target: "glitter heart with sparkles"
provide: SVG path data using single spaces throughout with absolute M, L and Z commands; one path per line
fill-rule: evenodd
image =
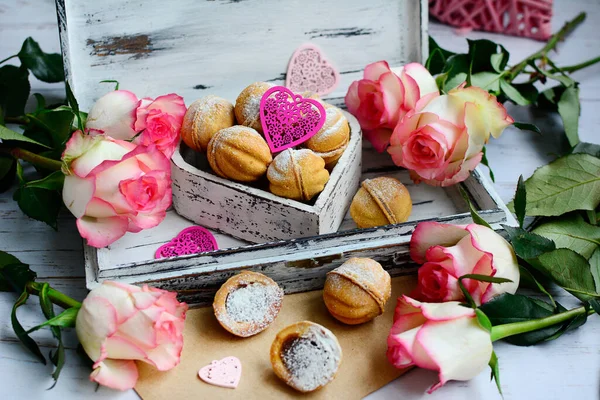
M 295 94 L 283 86 L 276 86 L 269 89 L 261 98 L 260 109 L 261 123 L 266 140 L 273 154 L 300 144 L 308 140 L 318 132 L 325 122 L 326 114 L 324 107 L 317 100 L 307 99 Z
M 200 253 L 209 251 L 218 250 L 218 246 L 214 237 L 207 229 L 198 226 L 194 226 L 185 229 L 167 244 L 163 245 L 155 252 L 155 259 L 170 257 Z
M 205 366 L 199 370 L 198 375 L 204 382 L 214 385 L 227 388 L 236 388 L 240 381 L 242 368 L 240 360 L 237 358 L 232 356 L 219 360 L 213 360 L 210 365 Z
M 286 78 L 286 86 L 294 92 L 299 92 L 310 91 L 322 96 L 332 92 L 339 82 L 339 73 L 330 63 L 326 58 L 322 51 L 316 46 L 312 44 L 303 44 L 294 53 L 289 63 Z

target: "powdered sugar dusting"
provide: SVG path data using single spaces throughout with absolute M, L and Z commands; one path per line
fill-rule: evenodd
M 289 148 L 283 151 L 275 157 L 268 170 L 268 179 L 272 182 L 280 182 L 287 181 L 289 177 L 294 176 L 293 168 L 299 168 L 298 165 L 304 158 L 308 157 L 312 154 L 314 154 L 310 149 L 300 149 L 298 150 Z
M 309 329 L 300 337 L 290 340 L 289 344 L 282 349 L 281 357 L 284 364 L 291 376 L 290 382 L 297 388 L 303 391 L 311 391 L 326 384 L 333 379 L 341 361 L 341 349 L 335 338 L 331 332 L 324 328 L 319 326 L 314 326 Z
M 257 324 L 259 328 L 265 327 L 273 321 L 280 309 L 283 293 L 279 287 L 255 282 L 248 284 L 237 289 L 229 294 L 226 301 L 226 308 L 228 317 L 235 322 L 244 322 Z

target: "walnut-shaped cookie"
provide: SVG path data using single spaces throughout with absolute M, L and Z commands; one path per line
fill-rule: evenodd
M 306 149 L 295 150 L 290 148 L 278 154 L 269 166 L 267 173 L 267 177 L 270 183 L 270 191 L 279 196 L 291 199 L 303 201 L 308 201 L 323 190 L 329 178 L 329 173 L 326 169 L 324 160 L 315 154 L 312 150 Z

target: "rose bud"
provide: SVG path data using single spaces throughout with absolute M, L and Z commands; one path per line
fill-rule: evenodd
M 77 226 L 80 234 L 92 247 L 105 247 L 121 237 L 127 232 L 136 232 L 156 226 L 165 218 L 167 209 L 171 204 L 171 192 L 170 161 L 154 146 L 137 145 L 121 140 L 116 140 L 104 135 L 95 136 L 85 135 L 77 130 L 67 143 L 62 159 L 64 164 L 63 171 L 66 175 L 63 190 L 63 199 L 66 206 L 77 219 Z
M 490 228 L 475 224 L 459 226 L 434 222 L 421 222 L 416 227 L 410 242 L 410 256 L 416 263 L 423 264 L 418 271 L 418 285 L 410 296 L 420 300 L 430 302 L 443 302 L 453 300 L 465 300 L 457 279 L 466 274 L 476 274 L 509 279 L 512 282 L 498 283 L 483 282 L 470 279 L 463 279 L 462 283 L 475 301 L 479 305 L 502 293 L 514 294 L 518 287 L 520 275 L 516 256 L 513 249 L 507 241 Z
M 86 122 L 85 131 L 94 134 L 103 134 L 111 137 L 115 139 L 127 140 L 133 138 L 136 134 L 135 126 L 136 118 L 136 111 L 140 102 L 135 94 L 126 90 L 114 90 L 99 98 L 89 111 Z
M 93 370 L 90 380 L 114 389 L 125 390 L 135 387 L 138 376 L 138 371 L 134 360 L 142 361 L 152 365 L 160 371 L 165 371 L 174 367 L 179 363 L 183 344 L 183 331 L 187 305 L 177 301 L 175 293 L 149 287 L 145 285 L 141 288 L 131 285 L 105 281 L 102 285 L 92 290 L 83 302 L 76 319 L 76 332 L 79 340 L 88 356 L 94 361 Z
M 395 164 L 410 170 L 411 179 L 418 183 L 422 181 L 433 186 L 447 186 L 464 181 L 480 162 L 483 155 L 483 146 L 488 142 L 490 135 L 497 139 L 506 127 L 514 122 L 498 99 L 481 88 L 471 86 L 467 88 L 461 86 L 452 90 L 446 95 L 422 99 L 418 103 L 415 110 L 410 111 L 396 126 L 391 136 L 388 150 Z
M 481 373 L 489 363 L 493 349 L 490 333 L 479 324 L 474 309 L 463 306 L 458 302 L 433 303 L 422 303 L 406 296 L 399 298 L 394 317 L 394 322 L 387 340 L 388 345 L 387 354 L 389 362 L 397 368 L 415 366 L 439 372 L 439 382 L 427 391 L 430 393 L 442 386 L 449 380 L 469 380 Z
M 355 116 L 359 122 L 366 138 L 381 152 L 388 146 L 391 132 L 405 114 L 415 107 L 419 99 L 426 96 L 430 99 L 438 95 L 439 91 L 434 79 L 425 67 L 417 63 L 411 63 L 393 71 L 385 60 L 366 65 L 363 79 L 353 82 L 349 88 L 345 98 L 345 102 L 349 112 Z

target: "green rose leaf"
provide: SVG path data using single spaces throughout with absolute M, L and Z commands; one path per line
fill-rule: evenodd
M 30 114 L 28 116 L 31 122 L 24 134 L 31 137 L 33 132 L 43 131 L 44 136 L 50 138 L 52 148 L 62 152 L 65 144 L 71 136 L 72 126 L 74 119 L 74 115 L 71 111 L 65 110 L 47 110 L 36 115 Z
M 481 163 L 487 167 L 489 172 L 490 177 L 491 181 L 495 183 L 495 179 L 494 174 L 489 164 L 489 161 L 486 154 L 486 149 L 485 145 L 482 149 L 482 153 L 483 153 L 481 161 Z
M 463 198 L 464 198 L 468 205 L 471 215 L 473 222 L 479 225 L 485 226 L 491 229 L 491 226 L 478 214 L 470 200 L 470 198 L 467 192 L 461 187 L 460 186 L 460 191 Z
M 0 193 L 1 193 L 9 189 L 13 184 L 16 172 L 16 160 L 8 155 L 4 155 L 0 154 Z
M 471 86 L 477 86 L 487 91 L 497 93 L 500 91 L 501 74 L 490 72 L 480 72 L 472 74 L 471 79 Z
M 574 214 L 557 218 L 541 224 L 535 227 L 532 232 L 550 239 L 555 243 L 557 248 L 566 248 L 571 249 L 588 260 L 592 254 L 600 245 L 600 227 L 588 224 L 583 219 L 581 215 Z
M 36 277 L 36 273 L 30 269 L 28 265 L 21 262 L 19 259 L 12 255 L 3 251 L 0 251 L 0 291 L 14 291 L 18 293 L 23 292 L 28 281 L 35 281 Z
M 79 109 L 78 103 L 74 95 L 68 82 L 66 82 L 66 89 L 67 99 L 68 103 L 72 110 L 77 120 L 77 129 L 84 131 L 84 124 L 82 116 Z
M 38 43 L 29 36 L 24 42 L 18 56 L 22 64 L 28 68 L 36 77 L 42 81 L 51 83 L 56 82 L 64 81 L 64 73 L 62 57 L 59 53 L 46 53 L 42 51 Z
M 56 190 L 60 191 L 63 187 L 65 176 L 61 171 L 55 171 L 42 179 L 28 182 L 23 185 L 24 188 L 36 188 L 50 190 Z
M 555 311 L 554 307 L 548 303 L 521 295 L 515 295 L 504 293 L 479 307 L 487 316 L 490 320 L 493 326 L 511 323 L 528 321 L 534 319 L 547 317 L 553 315 Z M 547 340 L 562 329 L 562 323 L 539 330 L 507 337 L 503 339 L 510 343 L 521 346 L 529 346 Z
M 531 265 L 550 277 L 560 286 L 582 300 L 585 301 L 596 295 L 596 288 L 595 284 L 588 261 L 582 256 L 572 250 L 563 248 L 559 248 L 550 252 L 543 254 L 538 257 L 537 262 L 532 262 Z
M 545 237 L 532 233 L 528 232 L 522 228 L 514 227 L 506 225 L 502 225 L 508 234 L 510 239 L 510 241 L 516 254 L 523 259 L 527 260 L 534 259 L 545 253 L 555 250 L 556 247 L 553 241 Z
M 535 290 L 537 290 L 547 296 L 554 307 L 556 307 L 556 303 L 551 294 L 547 290 L 535 277 L 529 270 L 522 266 L 519 266 L 520 276 L 520 281 L 519 283 L 520 287 L 526 287 Z
M 562 119 L 566 135 L 570 145 L 573 147 L 579 143 L 578 128 L 580 112 L 579 89 L 575 84 L 566 88 L 560 97 L 558 103 L 558 111 Z
M 47 326 L 51 327 L 70 328 L 75 327 L 76 319 L 79 309 L 78 307 L 72 307 L 65 310 L 60 314 L 48 320 L 43 323 L 32 328 L 27 331 L 27 333 L 33 332 Z
M 514 122 L 512 125 L 521 130 L 525 130 L 534 132 L 540 134 L 541 134 L 541 132 L 539 128 L 536 125 L 528 123 Z
M 511 83 L 511 86 L 515 88 L 520 94 L 522 96 L 531 104 L 537 103 L 539 95 L 539 92 L 535 85 L 530 83 Z
M 30 93 L 29 73 L 26 68 L 10 65 L 0 66 L 0 107 L 4 110 L 5 116 L 12 117 L 19 116 L 24 114 L 24 109 Z
M 475 308 L 476 316 L 477 318 L 479 323 L 483 328 L 489 332 L 491 332 L 492 326 L 492 325 L 489 319 L 485 314 L 484 312 L 477 308 L 476 310 Z
M 526 215 L 526 188 L 524 184 L 523 177 L 524 176 L 520 175 L 518 181 L 516 190 L 514 200 L 513 202 L 516 216 L 518 221 L 521 228 L 523 227 L 524 219 Z
M 461 84 L 467 80 L 467 76 L 470 70 L 470 61 L 467 54 L 457 54 L 450 57 L 447 61 L 443 71 L 442 71 L 446 78 L 443 83 L 442 89 L 446 92 L 453 88 L 454 88 Z
M 14 141 L 26 143 L 33 144 L 43 147 L 49 148 L 49 147 L 28 137 L 14 131 L 4 126 L 0 125 L 0 143 L 6 141 Z
M 55 369 L 52 375 L 56 383 L 64 365 L 65 357 L 65 349 L 62 340 L 62 335 L 61 328 L 57 326 L 51 326 L 50 328 L 53 335 L 58 340 L 58 346 L 54 353 L 50 352 L 50 359 L 55 366 Z M 39 293 L 40 306 L 44 315 L 47 319 L 53 319 L 55 315 L 52 303 L 49 296 L 49 291 L 50 287 L 48 283 L 43 283 Z
M 469 48 L 468 52 L 471 62 L 471 69 L 474 74 L 478 72 L 492 72 L 490 71 L 502 72 L 508 61 L 508 53 L 501 45 L 502 52 L 498 54 L 498 44 L 489 40 L 484 39 L 476 40 L 467 40 Z
M 525 185 L 527 192 L 527 215 L 534 216 L 558 216 L 574 210 L 594 210 L 600 203 L 600 159 L 594 157 L 587 154 L 571 154 L 560 158 L 547 165 L 538 168 L 530 178 L 525 181 Z
M 46 223 L 57 231 L 57 219 L 62 203 L 62 198 L 58 191 L 54 190 L 49 190 L 38 187 L 26 187 L 27 183 L 22 180 L 22 168 L 17 163 L 17 174 L 21 182 L 19 187 L 14 193 L 13 198 L 18 204 L 21 210 L 29 217 Z
M 14 305 L 12 309 L 11 316 L 11 323 L 14 331 L 17 337 L 25 346 L 38 360 L 44 364 L 46 364 L 46 361 L 37 344 L 29 335 L 22 326 L 18 320 L 16 313 L 18 308 L 26 303 L 27 299 L 29 298 L 29 294 L 24 290 Z
M 518 105 L 525 106 L 532 104 L 532 101 L 528 98 L 520 93 L 518 89 L 503 79 L 499 79 L 499 87 L 501 91 L 509 100 Z
M 600 145 L 584 142 L 579 142 L 572 150 L 573 155 L 574 154 L 583 153 L 591 155 L 597 158 L 600 158 Z
M 436 75 L 442 72 L 446 63 L 446 60 L 455 54 L 440 47 L 435 40 L 431 37 L 429 37 L 429 55 L 427 60 L 425 66 L 429 71 L 432 75 Z M 118 88 L 118 82 L 117 84 L 117 90 Z
M 491 360 L 490 358 L 489 365 L 491 369 L 491 379 L 494 379 L 498 390 L 501 395 L 502 395 L 502 393 L 500 381 L 500 373 L 498 359 L 496 354 L 495 351 L 492 351 Z

